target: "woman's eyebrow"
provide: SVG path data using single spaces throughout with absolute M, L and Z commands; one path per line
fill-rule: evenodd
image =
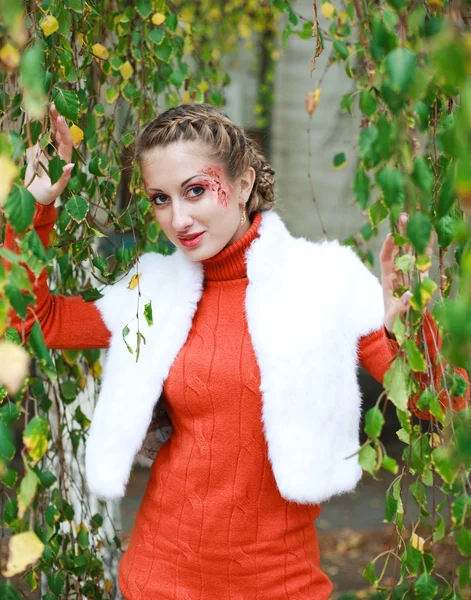
M 196 177 L 202 177 L 200 176 L 207 177 L 205 174 L 196 174 L 187 179 L 181 183 L 181 187 L 183 187 L 190 181 Z M 149 191 L 161 191 L 161 190 L 157 188 L 147 187 L 146 185 L 146 189 Z

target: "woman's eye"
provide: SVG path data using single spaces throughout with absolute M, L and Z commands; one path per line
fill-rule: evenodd
M 205 190 L 206 189 L 202 186 L 194 186 L 188 190 L 187 193 L 191 198 L 194 198 L 199 196 L 203 194 Z
M 161 205 L 165 203 L 167 200 L 167 196 L 166 196 L 162 194 L 160 194 L 153 196 L 151 199 L 153 203 L 157 205 Z

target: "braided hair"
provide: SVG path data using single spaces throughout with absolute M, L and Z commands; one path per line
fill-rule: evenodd
M 274 205 L 274 188 L 275 178 L 274 171 L 243 129 L 235 124 L 223 113 L 210 105 L 202 104 L 184 104 L 165 111 L 147 125 L 141 133 L 137 142 L 137 160 L 141 160 L 143 153 L 159 146 L 166 146 L 174 142 L 185 141 L 200 142 L 210 148 L 212 157 L 225 166 L 231 178 L 236 179 L 250 167 L 254 169 L 256 175 L 254 185 L 247 206 L 247 212 L 250 218 L 256 212 L 271 210 Z

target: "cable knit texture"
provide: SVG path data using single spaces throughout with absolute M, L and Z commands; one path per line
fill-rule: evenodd
M 323 600 L 329 597 L 332 587 L 328 578 L 319 570 L 319 554 L 316 532 L 311 521 L 321 512 L 317 505 L 302 505 L 282 499 L 274 480 L 262 427 L 262 405 L 259 370 L 248 332 L 244 309 L 247 280 L 244 254 L 256 235 L 261 218 L 257 215 L 249 231 L 235 243 L 204 263 L 205 274 L 204 289 L 189 337 L 174 363 L 164 386 L 164 394 L 174 429 L 171 439 L 162 447 L 152 467 L 150 478 L 135 524 L 129 548 L 120 561 L 119 581 L 122 592 L 129 599 L 190 600 L 228 599 L 251 600 Z

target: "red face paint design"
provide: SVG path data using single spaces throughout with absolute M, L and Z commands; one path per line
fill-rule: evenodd
M 206 175 L 207 175 L 211 178 L 210 189 L 216 193 L 218 200 L 223 206 L 227 207 L 230 196 L 230 190 L 228 185 L 224 179 L 222 167 L 217 166 L 209 167 L 199 172 Z

